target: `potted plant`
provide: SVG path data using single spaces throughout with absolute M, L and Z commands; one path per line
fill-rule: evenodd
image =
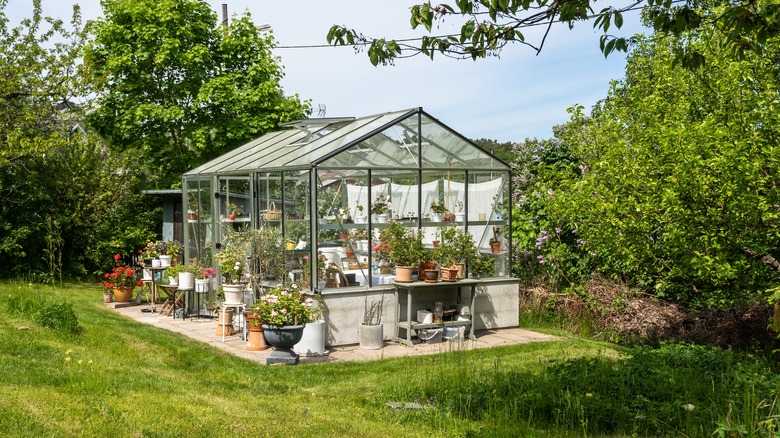
M 195 275 L 195 293 L 207 293 L 209 290 L 209 279 L 216 275 L 216 271 L 212 268 L 205 268 L 199 267 Z
M 455 221 L 458 222 L 463 222 L 465 219 L 465 214 L 463 210 L 464 205 L 462 201 L 457 201 L 455 204 Z
M 449 212 L 448 208 L 444 204 L 444 202 L 433 201 L 431 204 L 431 212 L 430 218 L 432 222 L 442 222 L 443 216 Z
M 372 215 L 374 215 L 374 221 L 378 223 L 387 223 L 389 219 L 389 212 L 391 208 L 392 210 L 392 205 L 383 194 L 380 194 L 375 197 L 375 201 L 371 203 L 371 207 L 370 207 Z
M 387 245 L 390 260 L 396 265 L 396 281 L 401 282 L 412 282 L 411 274 L 414 267 L 417 267 L 426 256 L 426 252 L 425 247 L 422 241 L 423 235 L 422 230 L 415 231 L 414 229 L 406 227 L 398 221 L 392 221 L 389 227 L 384 229 L 380 234 L 380 240 Z
M 225 296 L 225 302 L 230 303 L 243 303 L 243 293 L 246 283 L 243 278 L 247 261 L 247 255 L 250 245 L 249 241 L 252 231 L 247 228 L 240 230 L 233 230 L 228 226 L 221 250 L 216 256 L 222 278 L 222 289 Z
M 240 216 L 243 212 L 243 208 L 237 204 L 228 202 L 226 204 L 226 208 L 227 220 L 231 221 L 235 220 L 237 216 Z
M 351 231 L 351 236 L 355 243 L 355 250 L 359 252 L 364 252 L 368 251 L 368 228 L 357 228 Z
M 364 206 L 361 204 L 357 204 L 356 208 L 356 212 L 354 220 L 355 225 L 356 224 L 363 224 L 367 223 L 367 216 L 364 211 Z
M 132 293 L 135 286 L 141 286 L 144 282 L 141 280 L 135 281 L 135 270 L 125 266 L 121 260 L 121 255 L 117 254 L 114 257 L 115 265 L 111 271 L 103 274 L 103 281 L 99 282 L 105 291 L 109 290 L 113 293 L 114 299 L 118 302 L 130 302 L 132 298 Z
M 146 245 L 138 251 L 140 257 L 143 261 L 144 265 L 148 267 L 153 265 L 152 261 L 156 258 L 158 254 L 155 243 L 151 242 L 152 241 L 147 241 Z
M 267 359 L 268 364 L 280 363 L 285 364 L 297 364 L 299 360 L 298 354 L 293 351 L 292 347 L 300 341 L 303 334 L 304 326 L 312 320 L 312 309 L 315 301 L 310 297 L 306 297 L 302 289 L 294 283 L 288 286 L 279 285 L 271 289 L 261 296 L 256 304 L 251 307 L 251 311 L 261 319 L 267 342 L 274 346 L 274 350 Z
M 497 227 L 492 227 L 492 236 L 489 241 L 490 246 L 491 248 L 491 252 L 496 254 L 500 253 L 501 247 L 501 243 L 500 236 L 502 233 L 501 228 Z
M 493 276 L 495 271 L 495 261 L 493 257 L 488 255 L 480 255 L 470 264 L 470 270 L 473 276 L 477 278 Z
M 164 241 L 160 240 L 160 241 L 155 242 L 155 249 L 161 262 L 161 267 L 166 267 L 170 266 L 172 261 L 177 260 L 179 252 L 183 249 L 183 245 L 179 242 L 174 240 Z
M 179 284 L 179 274 L 185 271 L 186 266 L 182 263 L 174 262 L 164 271 L 163 275 L 169 278 L 169 285 L 174 286 Z
M 366 292 L 364 306 L 364 315 L 363 320 L 360 325 L 359 332 L 360 339 L 359 344 L 360 348 L 365 349 L 381 349 L 384 344 L 382 319 L 383 313 L 384 295 L 382 295 L 380 300 L 369 302 L 367 290 Z
M 456 278 L 464 278 L 465 264 L 471 264 L 476 258 L 478 254 L 478 250 L 474 242 L 472 235 L 456 225 L 452 226 L 444 227 L 440 230 L 441 238 L 440 247 L 435 249 L 436 258 L 440 263 L 443 268 L 453 268 L 457 270 Z

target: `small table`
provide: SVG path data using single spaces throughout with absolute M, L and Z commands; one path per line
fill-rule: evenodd
M 182 319 L 186 321 L 186 315 L 189 309 L 189 301 L 187 298 L 190 292 L 195 292 L 194 286 L 191 288 L 183 288 L 179 285 L 175 292 L 177 294 L 175 299 L 175 303 L 182 305 L 181 301 L 184 299 L 183 307 L 188 310 L 183 312 Z M 176 319 L 176 313 L 174 305 L 173 315 L 173 319 Z
M 481 280 L 471 279 L 461 279 L 455 282 L 445 282 L 429 283 L 417 281 L 410 283 L 404 283 L 394 282 L 395 315 L 394 332 L 393 340 L 406 345 L 410 347 L 414 347 L 411 338 L 411 330 L 434 328 L 460 326 L 470 326 L 469 331 L 469 339 L 475 340 L 474 329 L 474 318 L 476 315 L 475 302 L 477 285 L 481 284 Z M 465 287 L 470 288 L 471 295 L 468 321 L 445 321 L 431 324 L 413 323 L 412 316 L 412 307 L 413 295 L 416 290 L 427 290 L 453 288 L 457 289 L 457 299 L 459 304 L 461 301 L 461 289 Z M 401 307 L 399 299 L 399 291 L 406 291 L 406 320 L 401 322 Z M 406 335 L 403 339 L 400 335 L 401 329 L 406 330 Z

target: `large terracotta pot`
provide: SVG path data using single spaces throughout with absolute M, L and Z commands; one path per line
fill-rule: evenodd
M 501 245 L 501 243 L 499 242 L 494 242 L 490 244 L 491 248 L 491 252 L 496 254 L 500 253 Z
M 396 266 L 396 274 L 395 281 L 401 283 L 409 283 L 413 282 L 412 276 L 413 268 L 412 266 Z
M 131 285 L 126 287 L 121 287 L 113 289 L 114 298 L 116 302 L 124 303 L 132 301 L 133 288 Z
M 274 346 L 274 351 L 267 357 L 267 364 L 288 364 L 293 365 L 299 363 L 299 355 L 292 350 L 293 346 L 299 342 L 303 336 L 304 325 L 296 325 L 284 326 L 261 324 L 265 334 L 266 341 L 270 344 Z

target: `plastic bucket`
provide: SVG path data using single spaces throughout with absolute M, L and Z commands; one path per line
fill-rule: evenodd
M 419 340 L 427 344 L 434 344 L 442 342 L 442 334 L 443 332 L 441 328 L 435 329 L 424 329 L 418 330 L 417 335 Z

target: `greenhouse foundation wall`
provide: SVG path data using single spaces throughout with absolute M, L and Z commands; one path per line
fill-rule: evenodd
M 342 291 L 336 288 L 324 290 L 322 297 L 327 312 L 326 318 L 328 325 L 327 345 L 332 346 L 355 344 L 359 343 L 359 326 L 363 322 L 365 306 L 378 302 L 382 303 L 382 320 L 384 341 L 390 340 L 394 335 L 393 330 L 396 317 L 394 290 L 393 286 L 377 286 L 370 288 L 359 289 L 353 288 Z M 475 330 L 479 330 L 518 327 L 519 321 L 519 303 L 518 292 L 519 280 L 512 278 L 487 278 L 477 288 L 475 309 L 471 309 L 475 317 Z M 412 314 L 416 315 L 417 310 L 432 309 L 436 301 L 442 301 L 445 308 L 456 304 L 457 293 L 454 289 L 457 284 L 453 284 L 453 289 L 440 289 L 423 293 L 415 293 L 412 299 Z M 464 287 L 462 293 L 463 305 L 470 302 L 469 287 Z M 406 308 L 406 293 L 399 293 L 403 313 Z

